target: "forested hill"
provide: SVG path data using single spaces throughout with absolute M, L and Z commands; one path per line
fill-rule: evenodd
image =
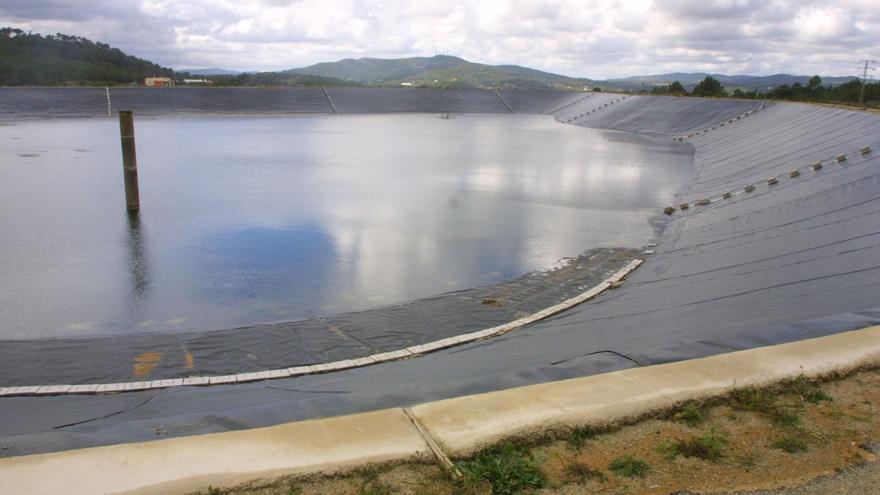
M 374 86 L 392 86 L 409 85 L 421 87 L 448 88 L 521 89 L 549 89 L 581 91 L 585 87 L 592 87 L 596 82 L 583 78 L 575 78 L 515 65 L 490 65 L 471 62 L 454 56 L 438 55 L 431 57 L 417 57 L 393 59 L 362 58 L 315 64 L 307 67 L 285 71 L 278 74 L 298 74 L 334 78 L 339 80 Z
M 173 70 L 127 54 L 118 49 L 80 37 L 61 34 L 42 36 L 11 28 L 0 28 L 0 86 L 86 84 L 125 84 L 142 81 L 147 76 L 173 76 Z

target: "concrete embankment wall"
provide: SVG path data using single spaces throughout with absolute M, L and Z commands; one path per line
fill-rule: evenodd
M 189 87 L 157 88 L 115 87 L 110 89 L 111 112 L 123 109 L 134 111 L 138 115 L 160 115 L 172 113 L 293 113 L 375 113 L 398 112 L 460 113 L 521 113 L 544 114 L 592 94 L 549 91 L 438 90 L 419 88 L 285 88 L 217 88 Z M 105 88 L 0 88 L 0 118 L 7 120 L 54 117 L 98 117 L 107 115 L 107 96 Z

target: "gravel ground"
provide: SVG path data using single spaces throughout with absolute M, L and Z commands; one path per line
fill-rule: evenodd
M 805 486 L 801 487 L 769 491 L 736 492 L 736 495 L 869 495 L 880 494 L 880 462 L 870 462 L 860 466 L 846 470 L 834 476 L 821 478 Z

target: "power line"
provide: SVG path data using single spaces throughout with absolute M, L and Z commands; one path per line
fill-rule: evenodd
M 868 78 L 868 70 L 873 71 L 877 69 L 871 66 L 872 64 L 876 64 L 876 60 L 859 60 L 860 67 L 859 68 L 862 72 L 862 83 L 860 91 L 859 104 L 862 105 L 864 101 L 865 88 L 867 84 Z

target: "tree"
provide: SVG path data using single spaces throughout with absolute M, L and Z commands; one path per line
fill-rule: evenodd
M 726 96 L 727 93 L 720 81 L 710 76 L 705 76 L 707 77 L 695 87 L 691 94 L 694 96 L 714 97 L 721 96 Z
M 656 95 L 665 95 L 686 96 L 688 91 L 684 88 L 679 81 L 675 81 L 668 86 L 656 86 L 652 87 L 650 93 Z
M 43 36 L 7 27 L 0 29 L 0 85 L 56 85 L 74 82 L 81 84 L 122 84 L 139 80 L 151 75 L 175 76 L 172 70 L 126 54 L 103 43 L 96 43 L 84 38 L 60 33 Z
M 669 87 L 669 93 L 675 95 L 680 95 L 682 96 L 687 95 L 687 91 L 680 82 L 676 80 Z
M 813 90 L 814 90 L 820 87 L 822 83 L 822 80 L 820 76 L 816 75 L 814 75 L 809 79 L 808 83 L 808 87 Z

